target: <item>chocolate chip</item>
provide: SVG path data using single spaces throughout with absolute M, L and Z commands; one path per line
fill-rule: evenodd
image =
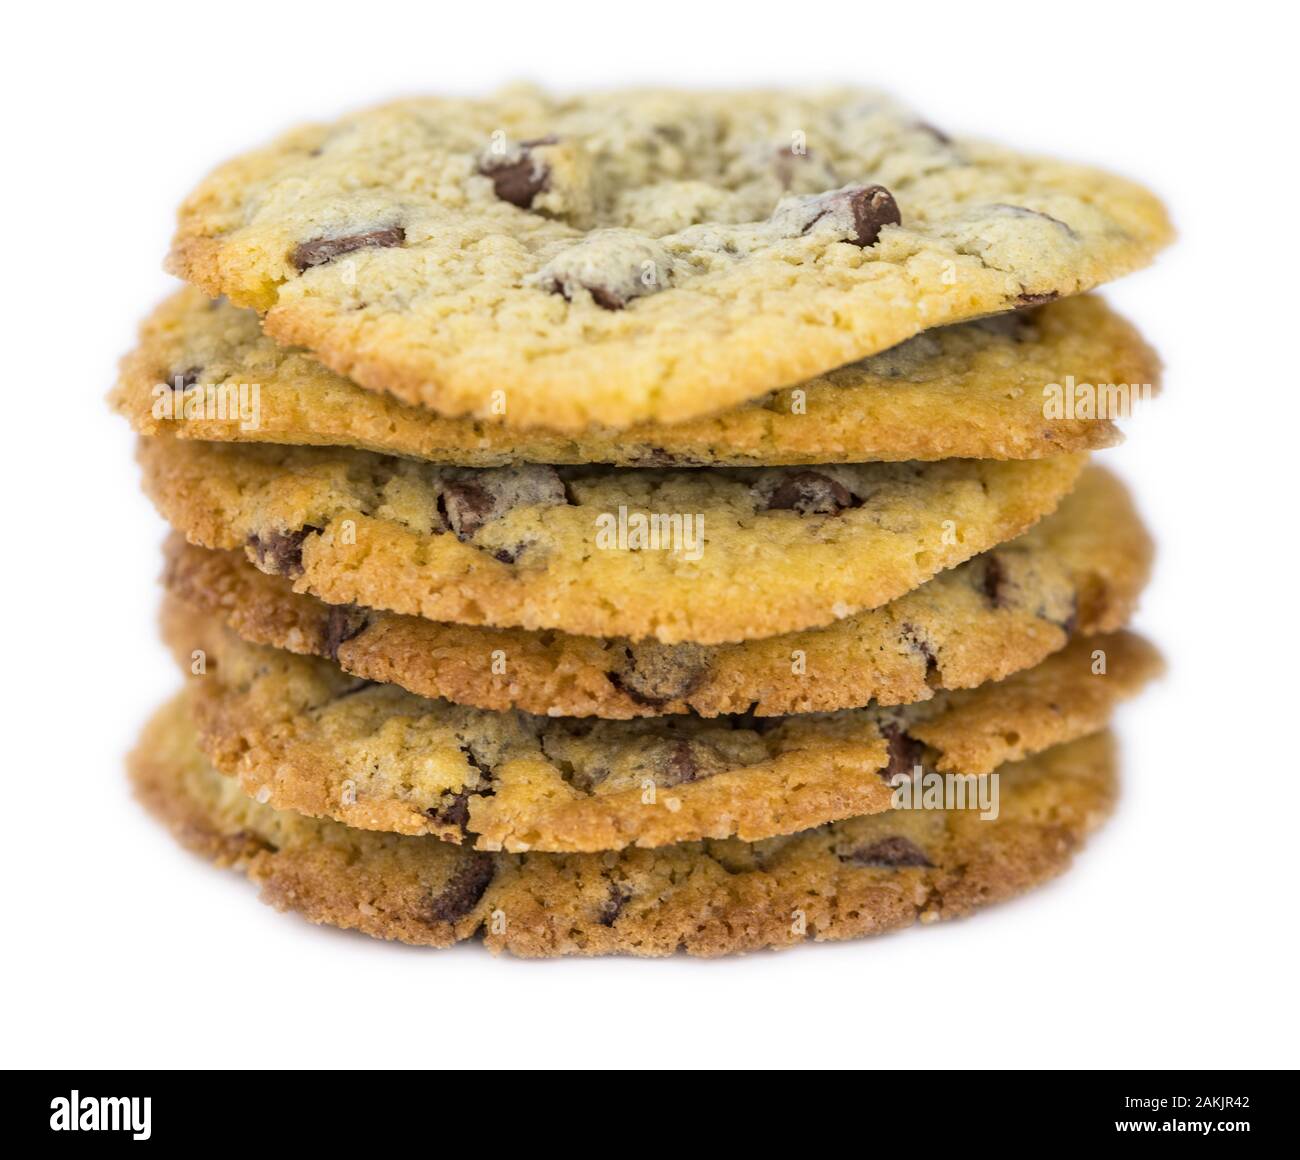
M 1070 610 L 1065 619 L 1057 622 L 1067 636 L 1072 636 L 1076 631 L 1078 624 L 1078 601 L 1077 592 L 1071 596 L 1070 605 Z
M 563 759 L 551 758 L 564 780 L 575 788 L 588 793 L 592 792 L 612 775 L 612 770 L 606 766 L 598 764 L 584 766 L 580 768 L 573 762 Z
M 887 744 L 887 765 L 879 771 L 882 778 L 887 784 L 893 785 L 895 778 L 912 776 L 916 766 L 921 764 L 924 753 L 923 743 L 907 735 L 901 727 L 896 725 L 880 725 L 880 731 Z
M 202 373 L 202 367 L 192 366 L 182 371 L 177 372 L 170 376 L 167 381 L 171 385 L 173 390 L 178 392 L 183 391 L 197 384 Z
M 626 662 L 621 671 L 607 674 L 612 684 L 640 705 L 657 706 L 683 699 L 696 689 L 707 674 L 713 653 L 708 647 L 690 643 L 667 645 L 652 641 L 646 641 L 624 648 Z
M 615 288 L 595 283 L 583 283 L 597 306 L 609 311 L 615 311 L 623 309 L 631 299 Z M 565 291 L 564 296 L 569 299 L 569 293 Z
M 469 818 L 469 810 L 468 806 L 469 796 L 468 792 L 463 791 L 450 797 L 445 805 L 430 808 L 425 811 L 426 815 L 435 821 L 459 828 L 463 833 L 467 832 L 467 826 Z
M 854 216 L 855 234 L 850 240 L 858 246 L 869 247 L 877 242 L 882 228 L 887 225 L 900 225 L 902 220 L 900 211 L 891 193 L 885 187 L 876 185 L 853 193 L 850 198 L 850 205 Z
M 849 490 L 837 481 L 819 472 L 807 470 L 791 473 L 779 478 L 766 494 L 766 510 L 792 510 L 801 515 L 820 514 L 834 514 L 858 504 Z
M 914 125 L 915 129 L 931 137 L 940 144 L 944 145 L 948 145 L 952 143 L 952 138 L 947 134 L 930 123 L 923 121 L 917 121 Z
M 844 240 L 863 248 L 875 245 L 884 226 L 901 224 L 901 213 L 890 191 L 881 185 L 851 187 L 821 196 L 816 203 L 820 210 L 804 228 L 804 234 L 827 215 L 846 216 L 847 233 Z
M 773 732 L 781 726 L 785 718 L 781 716 L 760 716 L 756 713 L 761 702 L 753 701 L 744 712 L 732 714 L 717 719 L 718 724 L 725 724 L 734 731 L 747 731 L 763 736 Z
M 1019 344 L 1037 337 L 1038 333 L 1035 323 L 1036 311 L 1031 307 L 1021 310 L 1012 310 L 975 320 L 968 325 L 981 331 Z
M 464 851 L 465 861 L 454 872 L 443 890 L 431 899 L 426 920 L 433 923 L 451 923 L 470 913 L 483 897 L 492 881 L 494 874 L 494 864 L 492 856 L 484 852 Z
M 658 447 L 649 447 L 629 458 L 628 462 L 630 466 L 639 467 L 697 467 L 706 465 L 703 460 L 693 457 L 679 455 Z
M 610 724 L 585 719 L 552 719 L 549 729 L 540 737 L 543 753 L 564 780 L 579 791 L 609 793 L 645 789 L 647 780 L 662 789 L 701 780 L 735 767 L 739 763 L 712 742 L 677 733 L 659 737 L 656 730 L 646 730 L 627 737 L 632 744 L 620 745 L 611 753 L 604 744 L 593 747 L 584 743 L 595 733 L 599 736 Z M 683 720 L 668 720 L 667 727 L 672 729 Z
M 1057 300 L 1060 296 L 1059 291 L 1052 290 L 1047 292 L 1034 294 L 1026 293 L 1018 295 L 1014 302 L 1017 307 L 1026 307 L 1042 305 Z
M 660 241 L 627 229 L 604 229 L 593 232 L 581 241 L 554 255 L 536 275 L 536 285 L 569 301 L 581 299 L 584 290 L 598 307 L 611 311 L 625 309 L 634 299 L 661 291 L 670 284 L 674 266 L 673 255 Z
M 340 646 L 359 635 L 370 624 L 370 616 L 369 612 L 354 605 L 336 605 L 330 606 L 323 632 L 325 653 L 331 660 L 337 661 Z
M 996 554 L 990 554 L 984 557 L 979 580 L 979 589 L 995 610 L 1005 607 L 1008 601 L 1010 581 L 1002 561 Z
M 655 784 L 663 789 L 703 779 L 723 771 L 732 765 L 720 750 L 710 743 L 682 738 L 661 747 L 650 755 L 649 768 Z
M 490 517 L 494 506 L 494 499 L 483 486 L 473 479 L 449 482 L 444 486 L 438 501 L 439 510 L 456 537 L 463 542 L 469 540 Z
M 1041 219 L 1059 228 L 1072 237 L 1077 236 L 1072 228 L 1066 223 L 1046 213 L 1026 207 L 1002 203 L 993 203 L 988 207 L 1000 216 L 1031 217 Z
M 671 780 L 671 784 L 678 784 L 692 780 L 697 776 L 700 766 L 691 742 L 683 740 L 673 747 L 664 761 L 664 771 Z
M 462 744 L 460 748 L 468 763 L 480 776 L 476 784 L 446 797 L 440 805 L 426 809 L 425 814 L 435 821 L 460 828 L 462 834 L 468 834 L 469 802 L 471 796 L 486 797 L 493 796 L 494 790 L 490 783 L 493 778 L 493 771 L 489 763 L 474 752 L 471 746 Z
M 908 839 L 900 836 L 892 836 L 878 841 L 868 846 L 841 856 L 842 861 L 862 866 L 890 868 L 913 867 L 933 867 L 932 863 L 921 849 Z
M 226 836 L 225 840 L 231 847 L 244 846 L 270 853 L 278 852 L 279 847 L 261 836 L 249 830 L 241 829 Z
M 908 379 L 918 382 L 932 378 L 934 374 L 933 360 L 943 353 L 944 345 L 936 331 L 928 331 L 917 335 L 879 353 L 862 360 L 858 365 L 870 374 L 894 380 Z
M 440 490 L 437 506 L 445 525 L 463 542 L 467 542 L 486 524 L 503 516 L 517 506 L 558 506 L 569 502 L 565 485 L 553 467 L 542 465 L 522 465 L 517 467 L 480 470 L 469 469 L 444 473 L 440 481 Z M 500 548 L 510 557 L 504 562 L 512 562 L 527 544 L 519 544 L 515 550 Z
M 609 896 L 602 905 L 597 921 L 602 926 L 609 927 L 613 925 L 627 902 L 633 897 L 631 891 L 617 883 L 611 882 Z
M 394 226 L 367 231 L 352 235 L 316 238 L 300 244 L 293 250 L 290 260 L 300 272 L 327 263 L 340 256 L 363 248 L 390 248 L 400 246 L 405 242 L 405 232 L 402 227 Z
M 263 571 L 272 574 L 294 577 L 303 573 L 302 552 L 304 542 L 309 535 L 322 532 L 323 528 L 307 525 L 297 530 L 290 532 L 275 530 L 250 535 L 246 542 L 255 554 L 257 566 Z
M 529 208 L 536 195 L 544 191 L 549 183 L 549 169 L 535 162 L 526 154 L 519 162 L 490 171 L 495 194 L 499 199 L 524 209 Z
M 475 753 L 471 745 L 460 745 L 461 750 L 470 765 L 481 774 L 484 779 L 490 781 L 493 777 L 493 770 L 489 762 Z
M 1034 616 L 1059 628 L 1067 635 L 1073 635 L 1078 626 L 1079 612 L 1079 592 L 1075 590 L 1059 598 L 1045 597 L 1033 611 Z
M 924 657 L 926 664 L 926 679 L 930 679 L 936 672 L 938 668 L 936 655 L 930 642 L 911 623 L 903 623 L 900 627 L 900 634 L 902 642 L 911 650 L 919 653 Z
M 491 178 L 496 196 L 500 199 L 523 209 L 529 209 L 535 197 L 548 189 L 551 176 L 549 166 L 532 155 L 532 149 L 537 146 L 557 144 L 557 137 L 548 136 L 519 143 L 518 149 L 502 155 L 489 154 L 480 160 L 479 172 Z

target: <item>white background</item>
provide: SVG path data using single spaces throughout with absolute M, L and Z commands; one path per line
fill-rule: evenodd
M 1043 1067 L 1296 1065 L 1296 695 L 1297 223 L 1295 24 L 1285 5 L 1085 4 L 638 4 L 225 3 L 219 5 L 17 5 L 6 14 L 4 229 L 4 551 L 5 875 L 2 1057 L 7 1066 Z M 171 285 L 160 269 L 176 203 L 212 164 L 293 124 L 410 91 L 484 91 L 521 76 L 558 86 L 859 82 L 893 89 L 940 126 L 1105 165 L 1148 182 L 1170 202 L 1182 241 L 1152 268 L 1112 288 L 1111 300 L 1141 324 L 1167 359 L 1166 395 L 1105 458 L 1133 482 L 1162 550 L 1139 622 L 1168 652 L 1170 677 L 1124 713 L 1125 793 L 1118 815 L 1057 884 L 967 921 L 869 941 L 718 961 L 513 961 L 472 946 L 429 953 L 315 928 L 258 904 L 248 884 L 183 854 L 130 800 L 120 762 L 148 711 L 178 683 L 153 629 L 162 525 L 138 490 L 127 429 L 101 401 L 139 318 Z

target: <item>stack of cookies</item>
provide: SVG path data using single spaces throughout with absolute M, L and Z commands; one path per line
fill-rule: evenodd
M 473 937 L 523 955 L 721 953 L 864 935 L 967 913 L 1054 876 L 1111 806 L 1116 784 L 1109 715 L 1159 669 L 1153 647 L 1124 629 L 1149 571 L 1150 543 L 1124 487 L 1088 456 L 1120 438 L 1114 420 L 1153 391 L 1159 364 L 1133 327 L 1085 290 L 1146 263 L 1171 234 L 1159 202 L 1122 178 L 951 137 L 874 93 L 621 93 L 559 98 L 521 87 L 484 100 L 412 100 L 294 132 L 213 172 L 183 205 L 169 268 L 191 283 L 157 308 L 125 362 L 112 401 L 137 430 L 146 490 L 174 530 L 165 547 L 163 630 L 187 680 L 147 727 L 130 765 L 140 799 L 183 843 L 258 880 L 268 901 L 316 921 L 434 947 Z

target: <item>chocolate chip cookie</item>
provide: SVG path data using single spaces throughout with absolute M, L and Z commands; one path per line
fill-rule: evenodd
M 1023 892 L 1063 871 L 1081 842 L 1111 810 L 1116 792 L 1113 744 L 1104 732 L 1001 769 L 999 816 L 986 821 L 974 810 L 894 810 L 755 843 L 727 840 L 600 854 L 491 854 L 432 839 L 365 832 L 260 805 L 205 763 L 180 703 L 174 701 L 150 722 L 129 764 L 140 801 L 186 846 L 220 865 L 236 867 L 260 884 L 266 901 L 316 922 L 419 945 L 441 947 L 481 934 L 489 948 L 526 956 L 687 953 L 708 956 L 822 940 L 848 939 L 958 916 Z
M 537 430 L 523 433 L 490 421 L 448 417 L 360 388 L 298 350 L 280 347 L 262 333 L 255 313 L 208 299 L 191 287 L 164 302 L 142 328 L 139 347 L 124 359 L 112 402 L 139 432 L 207 440 L 345 446 L 461 466 L 493 466 L 519 462 L 566 464 L 602 462 L 628 466 L 781 465 L 947 458 L 1032 458 L 1111 445 L 1121 437 L 1108 407 L 1053 407 L 1052 386 L 1063 393 L 1067 373 L 1078 384 L 1127 386 L 1126 410 L 1159 389 L 1159 362 L 1134 329 L 1093 296 L 1084 296 L 926 332 L 885 352 L 710 417 L 673 425 L 642 423 L 620 433 L 604 431 L 560 435 Z
M 265 313 L 265 331 L 280 343 L 304 346 L 342 376 L 444 414 L 489 417 L 509 425 L 568 431 L 682 420 L 719 411 L 893 346 L 923 330 L 1079 292 L 1145 264 L 1171 236 L 1165 213 L 1152 194 L 1116 176 L 948 136 L 880 95 L 864 92 L 626 92 L 564 98 L 515 88 L 487 99 L 408 100 L 296 131 L 216 169 L 182 206 L 169 267 L 211 294 Z
M 1123 633 L 1077 640 L 1036 667 L 973 690 L 941 694 L 919 705 L 778 718 L 677 716 L 627 721 L 551 718 L 476 710 L 416 696 L 394 686 L 357 680 L 325 661 L 245 643 L 228 630 L 174 601 L 165 605 L 165 636 L 186 671 L 195 672 L 191 692 L 201 746 L 219 770 L 238 776 L 246 791 L 274 807 L 335 819 L 358 828 L 430 835 L 490 850 L 592 851 L 736 836 L 750 841 L 889 808 L 895 776 L 910 776 L 915 766 L 972 776 L 1103 727 L 1116 703 L 1134 693 L 1158 670 L 1158 656 L 1142 639 Z
M 1126 624 L 1149 574 L 1152 547 L 1125 487 L 1105 469 L 1090 466 L 1057 511 L 1018 538 L 940 575 L 890 603 L 821 628 L 727 645 L 674 644 L 446 624 L 353 606 L 330 605 L 294 590 L 290 579 L 260 572 L 238 551 L 215 552 L 184 543 L 175 533 L 166 544 L 165 590 L 251 641 L 333 660 L 354 677 L 397 684 L 420 695 L 493 710 L 517 708 L 538 715 L 623 718 L 692 712 L 705 717 L 746 712 L 762 717 L 879 704 L 903 704 L 926 700 L 937 689 L 969 688 L 1036 664 L 1064 645 L 1071 633 L 1109 632 Z
M 242 548 L 261 570 L 291 577 L 295 588 L 333 604 L 352 604 L 458 623 L 713 645 L 823 625 L 893 600 L 940 572 L 1018 534 L 1052 511 L 1073 486 L 1087 456 L 1078 454 L 1026 461 L 953 460 L 792 468 L 669 470 L 531 465 L 484 469 L 450 468 L 344 449 L 185 442 L 160 435 L 139 441 L 146 490 L 169 521 L 192 542 L 214 549 Z

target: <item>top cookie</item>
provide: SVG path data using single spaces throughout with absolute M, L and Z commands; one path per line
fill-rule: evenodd
M 1171 234 L 1163 209 L 1149 192 L 1101 172 L 949 138 L 878 95 L 848 89 L 816 94 L 622 92 L 566 99 L 518 88 L 488 99 L 405 101 L 295 132 L 219 168 L 184 202 L 169 267 L 213 294 L 262 311 L 271 337 L 307 347 L 341 375 L 449 415 L 497 416 L 510 426 L 566 430 L 685 419 L 725 408 L 894 345 L 921 330 L 1084 290 L 1145 263 Z

